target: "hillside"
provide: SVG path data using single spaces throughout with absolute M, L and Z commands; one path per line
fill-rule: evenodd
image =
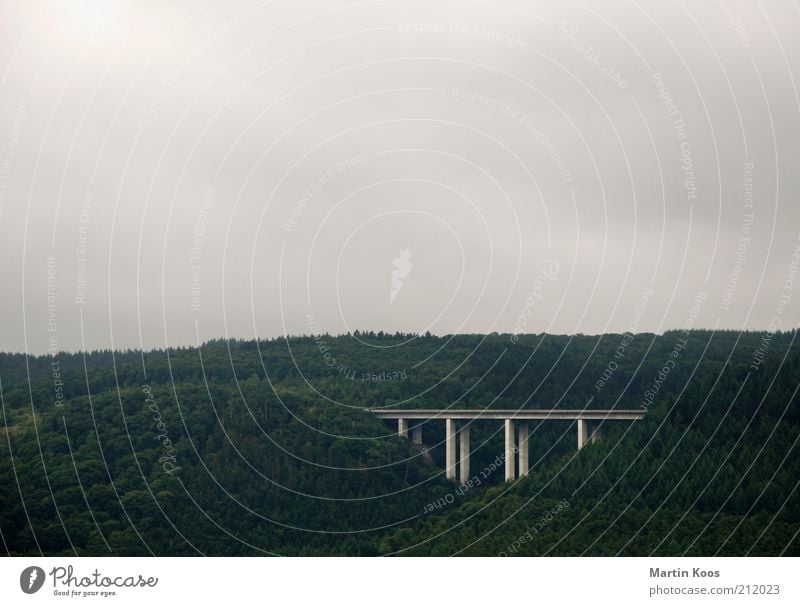
M 371 555 L 399 553 L 413 555 L 713 555 L 800 555 L 800 466 L 797 445 L 800 434 L 800 351 L 795 332 L 778 333 L 765 342 L 763 333 L 693 331 L 630 336 L 462 335 L 446 337 L 372 334 L 304 337 L 266 341 L 212 341 L 200 347 L 143 352 L 98 352 L 36 357 L 0 353 L 3 438 L 0 442 L 0 528 L 4 551 L 11 554 L 154 555 Z M 474 427 L 472 468 L 481 483 L 463 491 L 443 478 L 443 422 L 426 424 L 424 438 L 433 460 L 363 408 L 394 403 L 407 408 L 647 408 L 644 421 L 609 425 L 600 442 L 575 451 L 575 428 L 568 422 L 547 422 L 531 428 L 531 476 L 507 485 L 493 465 L 504 446 L 500 424 L 486 421 Z

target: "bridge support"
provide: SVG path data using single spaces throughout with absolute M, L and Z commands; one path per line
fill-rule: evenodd
M 516 449 L 515 442 L 515 424 L 513 420 L 508 418 L 504 420 L 505 436 L 505 481 L 511 481 L 515 480 L 515 453 Z
M 504 421 L 505 445 L 505 478 L 507 482 L 529 474 L 530 470 L 528 436 L 528 420 L 543 420 L 576 421 L 578 451 L 588 443 L 597 443 L 601 438 L 601 428 L 608 421 L 634 421 L 645 418 L 646 411 L 639 409 L 500 409 L 481 410 L 461 409 L 393 409 L 389 411 L 382 409 L 366 409 L 382 419 L 396 420 L 398 435 L 407 437 L 410 428 L 413 445 L 422 446 L 422 425 L 429 420 L 446 419 L 446 477 L 454 481 L 460 469 L 459 479 L 462 483 L 470 481 L 470 443 L 469 424 L 479 420 Z M 456 456 L 457 439 L 460 443 L 458 460 Z M 429 457 L 428 449 L 421 448 L 423 455 Z M 464 423 L 459 430 L 457 423 Z M 416 423 L 412 428 L 409 422 Z
M 578 450 L 582 449 L 586 444 L 588 442 L 593 444 L 599 441 L 601 435 L 600 424 L 602 422 L 596 421 L 589 421 L 581 418 L 577 419 L 578 445 Z
M 577 447 L 580 451 L 584 446 L 586 442 L 587 438 L 587 430 L 588 432 L 587 424 L 588 424 L 586 420 L 580 418 L 576 420 L 577 426 Z
M 590 443 L 594 444 L 600 440 L 601 432 L 601 426 L 600 422 L 594 422 L 591 424 L 590 435 Z
M 470 480 L 470 428 L 469 424 L 465 424 L 458 430 L 459 438 L 459 449 L 460 459 L 459 463 L 460 467 L 459 474 L 460 484 L 463 485 L 467 484 Z
M 454 480 L 456 479 L 456 420 L 448 418 L 446 420 L 445 437 L 446 459 L 446 475 L 447 479 Z
M 529 469 L 529 452 L 528 443 L 529 431 L 527 422 L 520 422 L 518 426 L 518 465 L 518 477 L 523 477 L 528 475 Z

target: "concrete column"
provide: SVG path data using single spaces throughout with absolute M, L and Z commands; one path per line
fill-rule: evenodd
M 408 438 L 408 420 L 400 418 L 398 420 L 398 435 L 402 437 Z
M 422 438 L 422 425 L 417 425 L 412 428 L 412 443 L 417 445 L 421 445 L 423 443 Z
M 518 426 L 518 464 L 518 476 L 521 477 L 528 475 L 529 467 L 529 454 L 528 443 L 529 431 L 527 422 L 520 422 Z
M 586 442 L 588 436 L 587 431 L 587 421 L 583 419 L 577 419 L 577 444 L 578 450 L 582 449 Z
M 591 427 L 590 438 L 590 443 L 595 444 L 600 440 L 601 434 L 601 427 L 600 422 L 593 422 Z
M 464 485 L 468 483 L 470 479 L 470 427 L 468 424 L 464 424 L 459 430 L 460 466 L 460 484 Z
M 456 479 L 456 423 L 454 419 L 447 418 L 446 421 L 445 441 L 446 455 L 446 462 L 445 466 L 447 479 L 454 480 Z
M 511 419 L 505 419 L 504 423 L 505 427 L 505 481 L 511 481 L 515 480 L 515 422 Z

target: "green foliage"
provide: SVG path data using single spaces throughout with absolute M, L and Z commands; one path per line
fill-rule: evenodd
M 358 334 L 371 348 L 348 336 L 300 337 L 269 341 L 211 341 L 200 348 L 57 355 L 66 400 L 55 403 L 51 358 L 0 354 L 2 409 L 0 445 L 0 544 L 9 554 L 86 555 L 366 555 L 389 554 L 426 555 L 751 555 L 800 554 L 798 494 L 800 415 L 797 397 L 800 369 L 796 332 L 776 333 L 760 368 L 750 367 L 762 336 L 750 333 L 692 331 L 676 357 L 673 352 L 683 333 L 638 334 L 617 358 L 621 335 L 577 336 L 523 335 L 513 344 L 507 335 L 427 336 Z M 568 422 L 531 423 L 531 476 L 509 485 L 491 465 L 503 448 L 500 423 L 480 422 L 472 428 L 472 471 L 483 479 L 479 486 L 461 491 L 443 479 L 443 422 L 424 425 L 432 462 L 364 408 L 392 403 L 417 408 L 583 408 L 638 408 L 657 384 L 645 421 L 604 424 L 602 441 L 575 452 L 575 428 Z M 677 361 L 661 381 L 657 375 L 670 358 Z M 613 359 L 619 366 L 598 384 Z

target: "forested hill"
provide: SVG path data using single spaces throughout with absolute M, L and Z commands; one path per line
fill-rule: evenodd
M 623 555 L 800 554 L 800 462 L 799 347 L 796 331 L 773 334 L 674 330 L 661 335 L 461 335 L 445 337 L 364 333 L 344 336 L 323 335 L 264 341 L 214 341 L 199 347 L 146 352 L 98 352 L 36 357 L 0 353 L 3 437 L 0 441 L 0 548 L 9 554 L 154 555 L 315 554 Z M 462 489 L 443 478 L 443 422 L 430 422 L 424 428 L 425 449 L 417 448 L 363 408 L 395 404 L 408 408 L 644 408 L 644 421 L 606 424 L 601 441 L 576 452 L 574 424 L 555 421 L 531 425 L 531 476 L 507 485 L 497 461 L 504 448 L 500 422 L 482 422 L 473 426 L 472 486 Z

